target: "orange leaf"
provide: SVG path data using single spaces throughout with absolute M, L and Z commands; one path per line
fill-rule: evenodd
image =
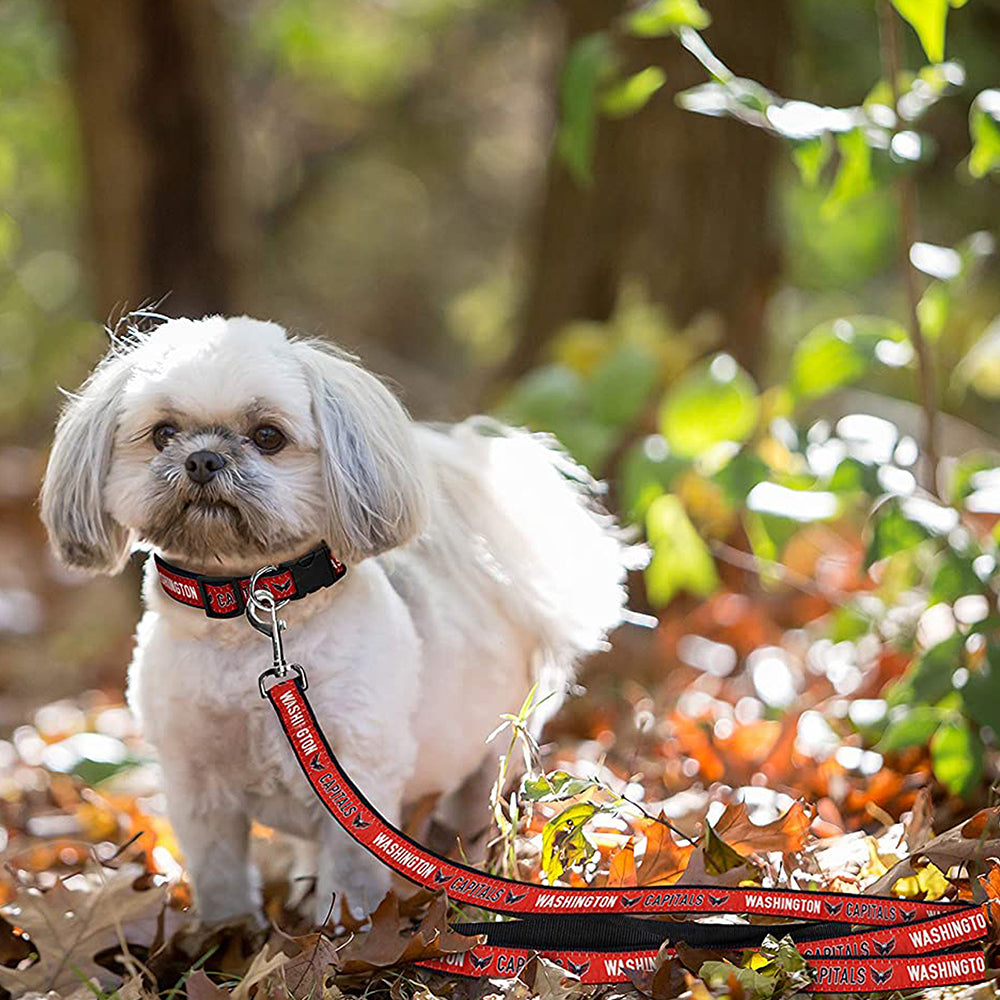
M 613 858 L 610 865 L 606 883 L 607 887 L 616 887 L 637 886 L 636 868 L 634 858 L 634 839 L 630 838 L 628 842 Z
M 672 881 L 684 871 L 694 849 L 692 845 L 678 845 L 664 822 L 662 813 L 659 821 L 645 821 L 643 824 L 646 837 L 646 846 L 641 865 L 638 872 L 638 885 L 666 884 Z
M 759 854 L 775 851 L 791 853 L 802 849 L 809 834 L 812 818 L 811 811 L 807 810 L 802 800 L 797 800 L 785 814 L 768 824 L 756 825 L 750 819 L 746 805 L 742 802 L 730 803 L 714 828 L 717 834 L 738 852 L 741 848 Z
M 988 897 L 992 900 L 1000 900 L 1000 866 L 993 864 L 986 876 L 980 876 L 979 880 Z

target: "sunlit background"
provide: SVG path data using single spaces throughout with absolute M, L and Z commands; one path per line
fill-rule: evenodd
M 646 794 L 672 802 L 671 816 L 701 815 L 722 785 L 807 794 L 831 830 L 898 816 L 925 786 L 953 813 L 984 799 L 996 770 L 1000 709 L 994 524 L 1000 511 L 1000 287 L 994 241 L 1000 210 L 1000 1 L 928 2 L 912 24 L 879 0 L 656 0 L 643 6 L 615 0 L 219 0 L 6 0 L 0 7 L 0 737 L 0 766 L 30 763 L 96 780 L 131 763 L 128 722 L 116 713 L 138 609 L 136 565 L 117 580 L 89 580 L 61 571 L 47 554 L 34 503 L 61 392 L 84 379 L 122 315 L 136 308 L 167 315 L 244 312 L 339 341 L 394 381 L 415 417 L 449 420 L 481 409 L 556 435 L 610 487 L 609 504 L 651 542 L 653 563 L 633 580 L 634 606 L 662 617 L 655 632 L 625 631 L 551 728 L 569 762 L 607 760 L 622 782 L 641 770 Z

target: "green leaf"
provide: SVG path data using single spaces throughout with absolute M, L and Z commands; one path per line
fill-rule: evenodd
M 959 519 L 958 513 L 954 508 L 940 505 L 920 498 L 893 498 L 881 504 L 873 514 L 873 526 L 872 535 L 866 555 L 866 566 L 899 552 L 914 548 L 922 542 L 931 538 L 941 537 L 957 527 Z
M 529 426 L 533 430 L 552 430 L 569 418 L 573 419 L 587 412 L 587 391 L 584 381 L 577 373 L 562 365 L 547 365 L 532 371 L 516 383 L 497 409 L 498 414 L 510 422 Z
M 832 144 L 827 133 L 793 145 L 792 157 L 804 185 L 810 189 L 817 185 L 823 168 L 829 160 L 832 152 Z
M 973 560 L 947 549 L 932 582 L 929 598 L 931 604 L 941 602 L 952 603 L 963 596 L 983 593 L 984 586 L 982 581 L 973 569 Z
M 741 989 L 741 994 L 751 1000 L 769 1000 L 774 994 L 779 984 L 777 978 L 764 975 L 750 968 L 741 968 L 726 960 L 706 961 L 700 966 L 698 976 L 708 984 L 727 989 L 731 978 L 735 978 Z
M 621 118 L 627 117 L 641 110 L 666 81 L 666 75 L 660 67 L 649 66 L 616 84 L 606 91 L 601 100 L 601 109 L 608 117 Z
M 956 720 L 942 724 L 934 735 L 930 745 L 932 765 L 936 777 L 953 795 L 966 796 L 973 792 L 982 777 L 983 763 L 983 748 L 979 736 L 963 721 Z
M 604 32 L 598 32 L 583 37 L 576 42 L 568 55 L 561 82 L 561 120 L 556 143 L 558 153 L 579 185 L 588 187 L 592 182 L 592 168 L 597 126 L 597 97 L 601 79 L 610 68 L 612 55 L 610 37 Z
M 593 414 L 600 422 L 619 427 L 630 424 L 642 409 L 659 381 L 660 377 L 656 358 L 648 351 L 635 344 L 625 342 L 607 354 L 591 378 L 589 389 Z
M 1000 649 L 995 642 L 988 646 L 985 660 L 980 669 L 971 671 L 966 683 L 960 692 L 964 714 L 981 726 L 990 726 L 996 734 L 1000 734 Z
M 926 746 L 942 722 L 942 711 L 929 705 L 917 705 L 908 711 L 906 715 L 890 724 L 874 749 L 883 754 L 892 753 L 914 746 Z
M 954 690 L 953 676 L 956 669 L 964 665 L 964 638 L 957 633 L 931 647 L 912 663 L 905 673 L 887 692 L 887 700 L 894 705 L 935 704 Z
M 856 128 L 837 135 L 837 144 L 840 155 L 840 162 L 833 186 L 821 205 L 820 211 L 823 220 L 830 220 L 839 215 L 844 208 L 873 189 L 873 180 L 871 166 L 871 151 L 864 133 L 861 129 Z
M 674 452 L 681 457 L 695 457 L 722 441 L 743 442 L 756 427 L 759 410 L 756 386 L 752 378 L 728 355 L 722 354 L 693 369 L 672 386 L 665 397 L 660 412 L 661 432 Z
M 522 795 L 529 800 L 540 802 L 564 800 L 580 794 L 588 789 L 596 787 L 598 783 L 593 779 L 585 779 L 577 778 L 562 770 L 558 770 L 547 775 L 543 775 L 536 779 L 525 778 L 522 785 Z
M 667 605 L 680 591 L 686 591 L 696 596 L 705 597 L 714 592 L 719 583 L 714 561 L 708 548 L 690 521 L 680 500 L 675 496 L 668 494 L 656 498 L 649 507 L 646 517 L 647 537 L 653 549 L 653 555 L 645 571 L 647 594 L 652 604 L 660 606 Z
M 883 491 L 878 481 L 878 471 L 875 465 L 863 462 L 852 456 L 847 456 L 839 462 L 827 485 L 829 490 L 838 494 L 865 493 L 872 497 L 880 495 Z
M 871 613 L 867 613 L 857 602 L 848 602 L 835 609 L 830 617 L 830 625 L 828 631 L 828 636 L 832 642 L 836 643 L 844 641 L 854 642 L 872 631 L 873 617 Z
M 677 475 L 690 466 L 689 461 L 673 456 L 661 435 L 651 435 L 639 441 L 629 449 L 622 464 L 620 472 L 622 507 L 628 514 L 629 519 L 636 522 L 643 521 L 649 506 L 657 497 L 670 490 Z
M 770 470 L 767 464 L 753 452 L 744 447 L 712 477 L 722 488 L 730 500 L 743 504 L 753 487 L 769 478 Z
M 565 869 L 564 861 L 569 864 L 573 864 L 587 855 L 592 848 L 583 833 L 584 826 L 599 810 L 598 806 L 591 802 L 581 802 L 570 806 L 547 822 L 543 828 L 542 851 L 542 868 L 551 882 L 559 878 Z
M 951 303 L 951 293 L 946 283 L 939 281 L 933 281 L 928 285 L 917 306 L 917 315 L 921 331 L 928 340 L 935 341 L 940 337 L 948 317 Z
M 944 59 L 946 22 L 949 6 L 949 0 L 892 0 L 893 5 L 899 13 L 914 29 L 929 60 L 933 63 L 939 63 Z
M 888 318 L 862 315 L 839 318 L 826 322 L 810 331 L 797 345 L 791 359 L 790 388 L 801 399 L 817 398 L 853 382 L 867 374 L 876 360 L 878 346 L 883 341 L 898 343 L 907 340 L 906 332 L 900 324 Z
M 973 177 L 980 178 L 991 172 L 1000 169 L 1000 89 L 983 90 L 972 103 L 970 111 L 970 133 L 973 145 L 968 161 L 968 168 Z
M 711 24 L 711 16 L 696 0 L 652 0 L 627 18 L 626 25 L 629 32 L 640 37 L 657 37 L 677 32 L 683 28 L 702 30 Z
M 953 467 L 948 487 L 948 499 L 956 506 L 961 506 L 967 499 L 981 488 L 984 482 L 989 483 L 1000 477 L 1000 472 L 992 471 L 1000 469 L 1000 453 L 979 450 L 964 454 Z

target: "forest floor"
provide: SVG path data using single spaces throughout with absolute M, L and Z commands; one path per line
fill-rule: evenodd
M 825 528 L 804 532 L 785 559 L 786 577 L 766 585 L 744 565 L 722 565 L 722 587 L 708 600 L 674 600 L 656 630 L 621 629 L 612 651 L 594 658 L 535 750 L 509 728 L 497 738 L 525 760 L 534 780 L 515 784 L 516 816 L 507 800 L 483 803 L 483 822 L 501 820 L 468 857 L 485 868 L 527 880 L 557 879 L 572 885 L 755 884 L 897 896 L 905 899 L 984 901 L 999 894 L 1000 882 L 990 859 L 1000 856 L 1000 815 L 990 783 L 996 765 L 988 751 L 981 782 L 969 794 L 953 795 L 935 776 L 927 741 L 875 747 L 864 736 L 865 717 L 913 659 L 870 635 L 833 641 L 831 622 L 844 595 L 866 588 L 860 538 Z M 7 621 L 25 626 L 0 658 L 0 679 L 16 692 L 39 662 L 73 663 L 74 645 L 101 668 L 78 686 L 87 693 L 40 704 L 37 695 L 4 700 L 0 761 L 0 988 L 15 997 L 193 1000 L 366 997 L 387 994 L 394 1000 L 469 1000 L 484 997 L 555 1000 L 591 995 L 779 1000 L 801 989 L 803 981 L 778 962 L 756 977 L 740 977 L 760 960 L 734 955 L 730 976 L 702 976 L 702 957 L 665 958 L 657 974 L 635 973 L 631 987 L 583 987 L 571 973 L 536 957 L 513 979 L 460 980 L 416 968 L 414 958 L 466 949 L 472 942 L 448 931 L 448 918 L 482 916 L 452 907 L 444 897 L 397 887 L 365 927 L 341 919 L 318 934 L 300 914 L 312 909 L 308 884 L 288 884 L 289 842 L 274 830 L 253 828 L 254 853 L 263 877 L 267 930 L 246 924 L 203 930 L 190 915 L 190 887 L 164 810 L 157 765 L 122 700 L 121 682 L 134 615 L 133 581 L 117 582 L 104 598 L 113 633 L 95 638 L 85 626 L 100 617 L 93 594 L 48 564 L 27 491 L 0 497 L 2 545 L 32 601 L 49 614 Z M 977 999 L 995 995 L 993 983 L 948 991 Z M 586 825 L 566 825 L 565 813 L 574 807 Z

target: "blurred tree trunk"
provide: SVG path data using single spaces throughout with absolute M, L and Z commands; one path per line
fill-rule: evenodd
M 505 381 L 518 377 L 539 361 L 549 341 L 565 323 L 577 319 L 604 321 L 611 315 L 623 279 L 638 278 L 652 300 L 665 306 L 673 322 L 682 327 L 704 311 L 716 312 L 722 323 L 725 348 L 751 371 L 760 371 L 763 359 L 765 302 L 777 279 L 780 258 L 768 206 L 774 162 L 783 152 L 773 138 L 732 120 L 703 117 L 676 107 L 672 95 L 708 79 L 703 67 L 673 38 L 630 41 L 626 70 L 632 72 L 654 63 L 666 71 L 667 84 L 640 113 L 623 120 L 600 119 L 594 162 L 594 182 L 588 190 L 578 186 L 555 154 L 550 159 L 542 202 L 535 222 L 529 281 L 519 338 L 501 376 Z M 786 0 L 702 0 L 714 17 L 705 39 L 737 75 L 751 77 L 779 91 L 790 40 Z M 624 0 L 562 0 L 567 51 L 579 37 L 608 27 L 627 6 Z
M 239 162 L 224 55 L 227 50 L 221 17 L 211 0 L 59 0 L 71 47 L 72 77 L 82 136 L 90 230 L 95 270 L 95 308 L 102 317 L 165 298 L 163 310 L 174 315 L 233 311 L 239 301 L 240 268 L 247 255 L 246 218 L 240 196 Z

